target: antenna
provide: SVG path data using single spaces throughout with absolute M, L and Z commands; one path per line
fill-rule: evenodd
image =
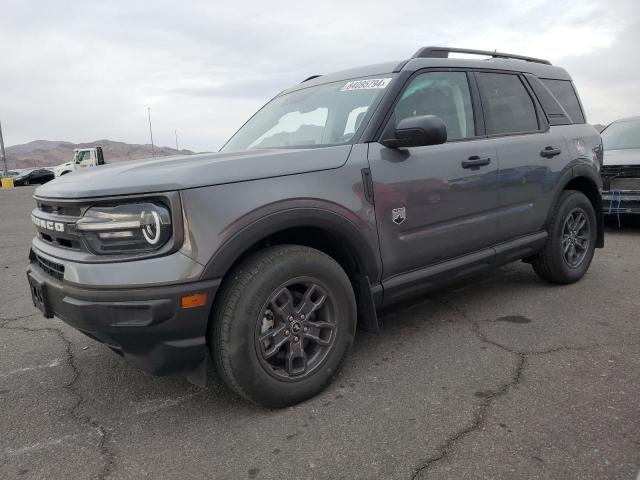
M 2 127 L 0 122 L 0 152 L 2 159 L 4 167 L 4 174 L 7 175 L 8 173 L 7 161 L 6 158 L 4 144 L 2 132 Z
M 153 137 L 151 121 L 150 112 L 150 107 L 147 107 L 148 111 L 148 117 L 149 125 L 150 135 L 152 150 L 152 157 L 155 158 L 155 151 Z

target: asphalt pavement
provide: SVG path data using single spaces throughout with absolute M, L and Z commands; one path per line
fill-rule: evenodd
M 0 478 L 80 479 L 168 478 L 265 479 L 637 479 L 640 464 L 640 223 L 608 226 L 605 249 L 599 250 L 586 277 L 575 285 L 560 287 L 541 282 L 528 265 L 517 263 L 386 310 L 381 334 L 358 333 L 353 351 L 341 374 L 323 394 L 293 408 L 271 411 L 252 406 L 228 393 L 212 374 L 208 389 L 191 386 L 182 376 L 153 377 L 136 370 L 111 351 L 55 319 L 45 320 L 32 306 L 25 275 L 29 246 L 34 230 L 30 222 L 32 186 L 0 191 Z

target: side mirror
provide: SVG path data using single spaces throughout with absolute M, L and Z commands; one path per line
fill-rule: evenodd
M 432 115 L 424 115 L 405 118 L 400 121 L 395 130 L 395 138 L 385 139 L 381 142 L 384 146 L 391 148 L 412 147 L 434 145 L 445 143 L 447 139 L 447 132 L 446 125 L 443 120 L 436 116 Z

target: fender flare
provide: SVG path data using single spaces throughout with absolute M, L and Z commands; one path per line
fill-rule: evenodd
M 362 232 L 362 228 L 358 227 L 354 222 L 334 211 L 317 207 L 293 207 L 265 215 L 241 228 L 223 243 L 206 265 L 201 278 L 206 279 L 223 277 L 237 260 L 249 249 L 258 242 L 274 234 L 288 229 L 302 227 L 318 228 L 324 230 L 333 235 L 340 241 L 345 242 L 350 252 L 354 256 L 359 268 L 373 283 L 378 283 L 381 273 L 381 262 L 380 257 L 377 253 L 377 245 L 373 245 Z
M 591 183 L 597 193 L 594 198 L 590 198 L 594 203 L 597 225 L 597 237 L 596 246 L 601 249 L 604 245 L 604 217 L 601 194 L 602 188 L 602 179 L 591 163 L 587 164 L 576 162 L 565 169 L 557 182 L 558 187 L 554 195 L 550 210 L 547 215 L 547 219 L 544 225 L 548 225 L 554 208 L 562 192 L 571 181 L 577 178 L 584 178 Z

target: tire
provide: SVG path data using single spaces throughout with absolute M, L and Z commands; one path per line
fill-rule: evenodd
M 209 346 L 218 374 L 229 388 L 251 402 L 269 408 L 280 408 L 296 404 L 317 394 L 329 384 L 340 369 L 354 341 L 356 325 L 356 305 L 352 286 L 346 273 L 334 259 L 316 249 L 295 245 L 278 245 L 256 252 L 243 261 L 232 271 L 224 282 L 212 314 L 212 327 L 209 334 Z
M 23 184 L 24 186 L 28 186 L 30 185 L 30 181 L 28 178 L 24 180 Z
M 544 248 L 533 260 L 532 265 L 536 273 L 543 279 L 551 283 L 560 284 L 568 284 L 576 282 L 582 278 L 588 269 L 593 258 L 597 236 L 597 223 L 595 211 L 589 199 L 579 191 L 567 190 L 562 192 L 550 220 L 547 240 Z M 578 228 L 584 222 L 584 227 Z

